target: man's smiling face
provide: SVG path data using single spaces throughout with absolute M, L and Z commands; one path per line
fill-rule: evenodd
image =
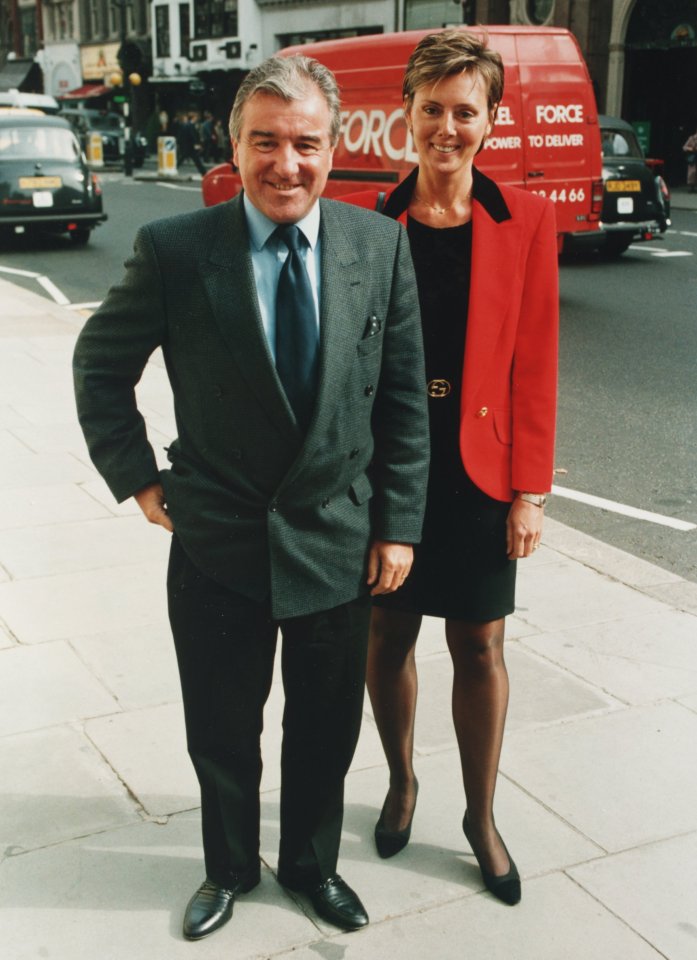
M 240 139 L 233 142 L 233 160 L 239 169 L 245 193 L 256 208 L 276 223 L 295 223 L 305 217 L 324 189 L 332 163 L 334 148 L 330 140 L 330 111 L 326 100 L 318 88 L 310 82 L 307 88 L 307 95 L 301 100 L 286 101 L 277 96 L 260 92 L 253 95 L 243 107 Z

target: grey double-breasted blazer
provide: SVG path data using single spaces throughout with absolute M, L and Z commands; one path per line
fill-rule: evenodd
M 366 553 L 372 538 L 413 543 L 420 539 L 428 465 L 427 409 L 417 294 L 405 230 L 388 218 L 338 202 L 321 200 L 321 280 L 319 385 L 314 416 L 307 435 L 301 435 L 275 370 L 260 317 L 241 197 L 218 206 L 158 221 L 140 228 L 124 276 L 84 326 L 75 350 L 74 369 L 78 413 L 92 459 L 119 502 L 152 482 L 162 482 L 171 519 L 184 549 L 202 572 L 233 590 L 260 601 L 270 595 L 273 616 L 279 619 L 327 609 L 357 597 L 365 588 Z M 134 392 L 150 354 L 161 346 L 173 392 L 178 436 L 167 450 L 171 468 L 159 472 Z

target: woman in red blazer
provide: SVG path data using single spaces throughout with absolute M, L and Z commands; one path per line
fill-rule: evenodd
M 530 556 L 540 543 L 545 495 L 551 486 L 555 419 L 558 308 L 556 229 L 552 203 L 520 189 L 498 186 L 472 165 L 491 130 L 504 87 L 501 58 L 478 38 L 461 30 L 450 30 L 424 37 L 411 56 L 403 83 L 405 113 L 420 165 L 388 195 L 367 192 L 344 199 L 377 209 L 401 221 L 408 230 L 417 277 L 425 346 L 431 433 L 431 469 L 424 531 L 408 581 L 393 596 L 375 599 L 368 669 L 368 688 L 390 770 L 390 787 L 374 833 L 379 854 L 392 857 L 408 843 L 418 787 L 412 763 L 417 682 L 414 650 L 423 615 L 442 617 L 454 668 L 452 703 L 467 805 L 462 827 L 477 859 L 487 888 L 506 904 L 520 901 L 520 876 L 494 823 L 493 802 L 508 699 L 508 680 L 503 653 L 505 616 L 514 609 L 516 559 Z

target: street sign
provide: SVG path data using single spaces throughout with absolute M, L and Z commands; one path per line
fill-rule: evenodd
M 645 156 L 649 156 L 650 149 L 651 129 L 651 121 L 632 121 L 632 125 L 636 133 L 640 145 Z

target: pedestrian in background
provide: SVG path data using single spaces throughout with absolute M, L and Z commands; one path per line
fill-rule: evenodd
M 687 185 L 689 193 L 694 193 L 697 188 L 697 130 L 687 140 L 682 148 L 686 158 L 687 168 Z
M 177 151 L 177 163 L 179 167 L 187 160 L 191 160 L 202 175 L 207 171 L 202 159 L 201 154 L 202 150 L 199 133 L 195 120 L 196 114 L 183 114 L 177 124 L 176 129 Z
M 238 91 L 229 127 L 244 191 L 229 202 L 141 227 L 124 277 L 85 324 L 76 346 L 74 368 L 79 415 L 93 460 L 119 502 L 133 496 L 147 519 L 172 533 L 168 581 L 169 613 L 181 677 L 188 749 L 200 783 L 206 879 L 188 903 L 183 935 L 199 940 L 229 920 L 236 896 L 260 882 L 260 738 L 280 628 L 284 695 L 278 882 L 306 894 L 322 918 L 344 929 L 359 929 L 369 921 L 360 899 L 336 871 L 342 827 L 344 782 L 358 738 L 362 714 L 371 594 L 397 590 L 410 571 L 413 543 L 420 538 L 428 461 L 427 412 L 415 277 L 404 230 L 384 217 L 321 198 L 329 173 L 341 123 L 339 93 L 332 73 L 312 59 L 274 57 L 248 73 Z M 134 394 L 149 355 L 161 346 L 173 390 L 179 436 L 167 448 L 171 469 L 159 471 Z
M 493 127 L 503 92 L 502 58 L 476 36 L 456 29 L 425 36 L 410 57 L 403 85 L 405 114 L 420 166 L 386 196 L 368 192 L 344 199 L 381 209 L 406 227 L 416 271 L 426 356 L 431 444 L 431 463 L 423 541 L 415 547 L 414 569 L 405 585 L 391 597 L 374 597 L 367 677 L 373 710 L 389 766 L 389 788 L 374 834 L 380 856 L 396 855 L 409 841 L 418 788 L 412 760 L 417 687 L 415 646 L 424 614 L 442 618 L 454 670 L 452 709 L 466 797 L 463 830 L 477 858 L 486 887 L 508 905 L 521 900 L 520 875 L 496 827 L 493 805 L 509 692 L 504 655 L 505 616 L 513 612 L 517 559 L 531 556 L 540 544 L 546 490 L 551 488 L 555 421 L 558 311 L 556 226 L 553 203 L 527 191 L 498 185 L 475 168 L 473 161 Z

